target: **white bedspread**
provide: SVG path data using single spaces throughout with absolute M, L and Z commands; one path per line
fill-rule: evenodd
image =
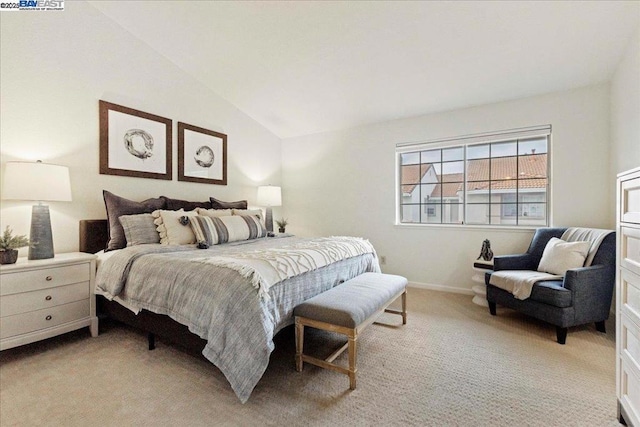
M 279 248 L 272 248 L 261 250 L 255 250 L 223 256 L 211 256 L 191 259 L 195 262 L 207 263 L 236 270 L 242 276 L 250 280 L 253 286 L 258 289 L 261 297 L 268 298 L 269 289 L 275 284 L 287 279 L 325 266 L 340 260 L 370 253 L 375 255 L 375 250 L 368 240 L 354 237 L 338 236 L 299 242 Z

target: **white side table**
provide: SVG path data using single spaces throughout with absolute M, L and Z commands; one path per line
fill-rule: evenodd
M 473 286 L 472 290 L 475 294 L 471 302 L 481 306 L 488 307 L 488 304 L 486 298 L 486 294 L 485 273 L 489 270 L 493 269 L 493 261 L 476 260 L 473 264 L 473 270 L 472 281 L 479 284 Z
M 56 254 L 54 258 L 41 260 L 28 260 L 22 257 L 14 264 L 0 266 L 0 351 L 51 337 L 88 326 L 93 337 L 98 335 L 98 320 L 96 313 L 94 287 L 96 264 L 96 255 L 83 253 Z

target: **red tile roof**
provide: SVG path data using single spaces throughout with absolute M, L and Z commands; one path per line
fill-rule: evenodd
M 518 182 L 520 189 L 527 188 L 544 188 L 547 184 L 547 154 L 541 154 L 520 156 L 518 166 L 516 157 L 505 157 L 489 159 L 468 160 L 467 175 L 467 191 L 482 190 L 488 190 L 491 181 L 491 190 L 502 190 L 515 189 Z M 463 182 L 464 177 L 462 173 L 450 174 L 437 175 L 438 182 L 442 185 L 436 185 L 430 197 L 457 197 L 457 193 L 463 188 Z M 402 182 L 407 184 L 402 185 L 402 193 L 411 193 L 432 165 L 429 164 L 402 166 Z M 519 180 L 516 180 L 516 175 L 519 175 Z
M 515 189 L 517 181 L 519 184 L 519 188 L 539 188 L 546 187 L 547 167 L 547 154 L 524 155 L 519 158 L 519 165 L 516 165 L 516 157 L 507 157 L 488 159 L 474 160 L 468 161 L 467 176 L 467 188 L 469 191 L 478 190 L 487 190 L 489 187 L 489 176 L 492 181 L 491 190 Z M 518 175 L 519 180 L 515 181 Z
M 464 173 L 459 173 L 455 174 L 448 174 L 438 175 L 438 180 L 443 183 L 435 187 L 430 197 L 437 197 L 435 198 L 446 197 L 457 197 L 458 191 L 462 188 L 464 177 Z
M 423 177 L 432 166 L 432 164 L 424 164 L 418 165 L 414 165 L 402 166 L 401 171 L 401 180 L 403 184 L 406 183 L 410 185 L 402 185 L 402 193 L 412 193 L 418 182 L 421 182 Z

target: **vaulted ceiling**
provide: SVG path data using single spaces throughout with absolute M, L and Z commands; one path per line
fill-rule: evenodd
M 92 1 L 93 6 L 175 64 L 278 136 L 284 138 L 496 102 L 605 82 L 610 79 L 640 21 L 640 1 L 431 1 L 427 2 L 375 1 L 188 2 L 182 1 Z

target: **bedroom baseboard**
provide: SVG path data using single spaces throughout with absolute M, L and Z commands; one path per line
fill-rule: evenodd
M 413 282 L 409 281 L 407 286 L 411 288 L 416 288 L 432 290 L 436 291 L 452 293 L 470 295 L 474 295 L 474 293 L 471 289 L 465 288 L 460 288 L 454 287 L 435 284 L 423 283 L 417 282 Z

